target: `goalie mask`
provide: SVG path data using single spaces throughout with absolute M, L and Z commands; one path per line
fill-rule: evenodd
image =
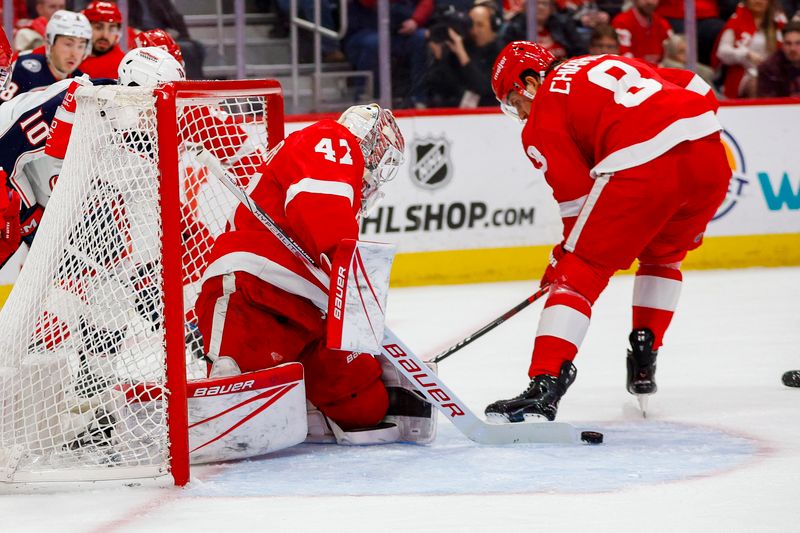
M 11 73 L 12 55 L 12 50 L 4 30 L 0 26 L 0 91 L 4 90 L 6 84 L 10 78 Z
M 384 183 L 394 178 L 403 162 L 405 142 L 402 134 L 391 111 L 374 104 L 352 106 L 343 113 L 338 121 L 357 137 L 365 162 L 365 171 L 362 189 L 362 203 L 361 214 L 364 218 L 384 195 L 378 190 Z
M 493 66 L 491 82 L 493 91 L 504 113 L 519 120 L 519 116 L 514 106 L 509 103 L 509 94 L 513 91 L 532 101 L 534 95 L 527 91 L 524 78 L 535 73 L 543 80 L 544 74 L 556 58 L 547 49 L 536 43 L 525 41 L 516 41 L 508 44 L 498 56 Z
M 147 47 L 145 48 L 136 48 L 128 52 L 123 58 L 118 68 L 119 84 L 126 86 L 133 86 L 154 87 L 160 83 L 185 80 L 185 73 L 183 68 L 173 56 L 160 47 Z

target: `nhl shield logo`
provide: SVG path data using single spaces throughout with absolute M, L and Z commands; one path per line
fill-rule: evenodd
M 450 159 L 450 144 L 444 137 L 431 139 L 426 138 L 414 140 L 410 149 L 412 161 L 409 167 L 412 181 L 417 185 L 426 189 L 433 189 L 441 187 L 448 183 L 452 176 L 452 163 Z

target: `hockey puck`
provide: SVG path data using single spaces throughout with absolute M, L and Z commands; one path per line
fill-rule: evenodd
M 791 370 L 783 373 L 782 380 L 783 384 L 789 387 L 800 387 L 800 370 Z
M 599 444 L 603 443 L 603 434 L 599 432 L 593 431 L 581 431 L 581 440 L 587 443 L 592 444 Z

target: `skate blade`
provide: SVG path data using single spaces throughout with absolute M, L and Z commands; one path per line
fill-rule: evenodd
M 643 418 L 647 418 L 647 412 L 649 400 L 650 395 L 638 394 L 636 396 L 639 406 Z
M 525 422 L 532 422 L 536 423 L 541 422 L 549 422 L 549 421 L 545 416 L 538 414 L 525 414 L 523 417 Z
M 505 415 L 498 413 L 486 413 L 486 422 L 493 424 L 506 424 L 530 422 L 536 423 L 545 422 L 550 422 L 547 418 L 541 415 L 533 414 L 524 414 L 522 422 L 513 422 Z
M 504 415 L 497 413 L 486 413 L 486 421 L 491 424 L 507 424 L 511 423 L 509 419 Z

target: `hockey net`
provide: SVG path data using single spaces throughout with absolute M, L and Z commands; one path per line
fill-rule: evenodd
M 199 146 L 212 154 L 246 185 L 266 151 L 283 139 L 283 99 L 278 82 L 249 80 L 226 82 L 181 82 L 154 89 L 107 86 L 80 88 L 74 127 L 64 165 L 29 254 L 0 318 L 0 482 L 118 479 L 172 474 L 179 485 L 188 481 L 188 458 L 185 381 L 206 376 L 194 307 L 209 251 L 237 206 L 236 200 L 194 157 Z

